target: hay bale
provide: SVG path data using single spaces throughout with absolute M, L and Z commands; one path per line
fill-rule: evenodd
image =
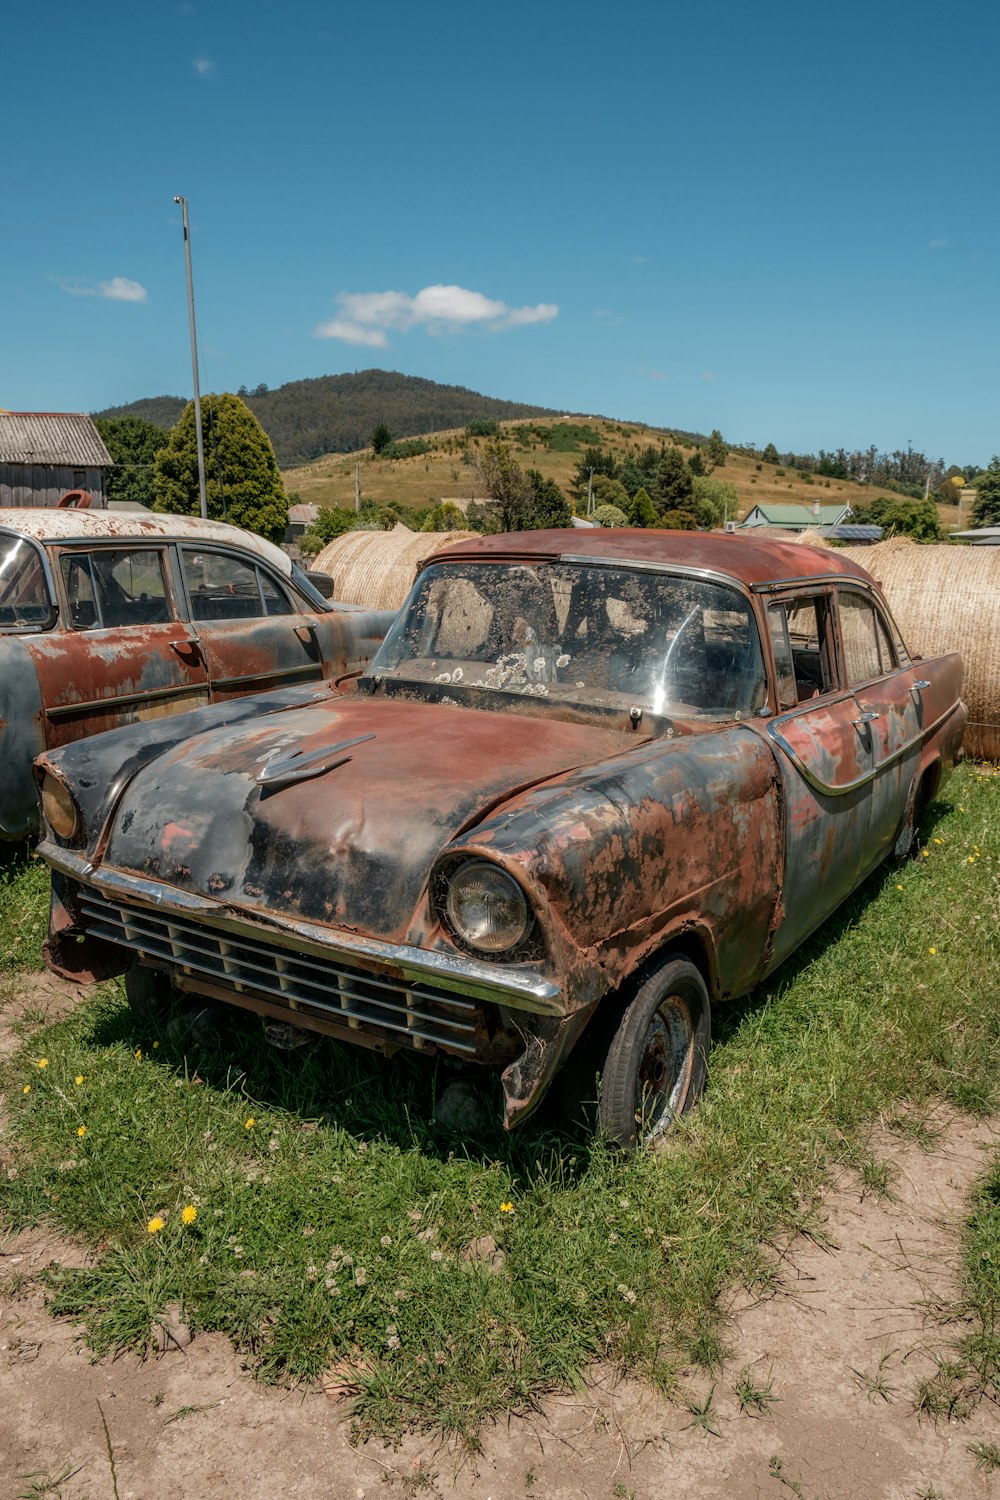
M 328 543 L 311 565 L 313 570 L 326 573 L 334 579 L 334 596 L 337 602 L 357 604 L 376 609 L 398 609 L 406 598 L 415 579 L 418 564 L 442 550 L 479 534 L 471 531 L 459 530 L 448 532 L 413 532 L 398 522 L 391 531 L 356 531 L 348 532 Z
M 868 570 L 879 581 L 908 648 L 926 658 L 953 651 L 960 652 L 964 662 L 963 698 L 970 709 L 964 744 L 968 755 L 1000 761 L 1000 548 L 929 544 L 920 545 L 905 537 L 895 537 L 871 546 L 842 549 L 844 554 Z

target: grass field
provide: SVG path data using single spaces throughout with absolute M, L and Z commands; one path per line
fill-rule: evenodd
M 977 1114 L 997 1109 L 1000 1026 L 1000 776 L 965 765 L 930 811 L 921 854 L 903 868 L 881 871 L 762 989 L 719 1012 L 707 1094 L 661 1152 L 625 1159 L 597 1143 L 531 1125 L 509 1137 L 491 1123 L 465 1137 L 434 1123 L 433 1101 L 450 1074 L 414 1056 L 389 1061 L 324 1040 L 297 1054 L 274 1053 L 236 1016 L 213 1047 L 185 1055 L 158 1036 L 137 1031 L 118 984 L 105 985 L 64 1020 L 40 1030 L 30 1014 L 20 1024 L 24 1045 L 3 1070 L 7 1123 L 0 1145 L 4 1222 L 13 1228 L 45 1220 L 101 1249 L 94 1268 L 50 1273 L 52 1309 L 81 1318 L 96 1353 L 147 1344 L 154 1315 L 177 1301 L 195 1329 L 223 1329 L 263 1379 L 311 1378 L 345 1360 L 359 1389 L 359 1427 L 391 1436 L 406 1426 L 430 1426 L 472 1441 L 487 1413 L 528 1405 L 545 1388 L 579 1386 L 596 1360 L 633 1369 L 682 1397 L 690 1368 L 716 1366 L 728 1336 L 719 1294 L 738 1283 L 766 1293 L 780 1275 L 776 1251 L 797 1228 L 819 1229 L 818 1196 L 835 1168 L 854 1170 L 873 1191 L 892 1190 L 885 1164 L 871 1153 L 872 1124 L 928 1140 L 938 1100 Z M 964 1294 L 953 1358 L 936 1383 L 911 1394 L 929 1413 L 1000 1392 L 1000 1165 L 980 1189 L 968 1227 Z M 0 879 L 1 1007 L 12 1002 L 38 965 L 46 886 L 37 865 L 15 860 Z M 462 1253 L 485 1234 L 497 1241 L 499 1270 Z
M 471 471 L 460 455 L 466 438 L 460 430 L 427 435 L 432 451 L 422 456 L 390 461 L 373 456 L 370 448 L 356 454 L 328 455 L 309 464 L 284 471 L 286 490 L 306 503 L 354 509 L 356 463 L 360 463 L 362 497 L 381 502 L 392 500 L 412 508 L 433 505 L 446 498 L 475 498 Z M 552 478 L 567 492 L 577 463 L 591 439 L 584 437 L 563 444 L 558 439 L 559 431 L 585 427 L 619 460 L 631 446 L 659 445 L 665 436 L 663 430 L 589 417 L 568 417 L 551 420 L 525 419 L 501 423 L 501 432 L 513 442 L 515 455 L 524 468 L 537 468 L 546 478 Z M 759 471 L 755 461 L 732 454 L 714 476 L 735 485 L 741 517 L 756 503 L 823 502 L 848 501 L 860 493 L 858 486 L 847 481 L 816 479 L 809 483 L 795 470 L 779 471 L 781 466 L 762 464 Z M 543 442 L 533 435 L 538 428 L 551 429 L 557 441 Z M 863 490 L 866 502 L 889 492 L 872 487 Z M 681 446 L 687 458 L 695 449 Z M 518 432 L 531 435 L 519 443 Z

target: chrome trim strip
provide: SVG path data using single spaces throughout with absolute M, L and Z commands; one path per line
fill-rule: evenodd
M 200 691 L 203 695 L 205 707 L 210 704 L 210 685 L 207 678 L 201 682 L 196 682 L 121 696 L 102 698 L 52 706 L 45 709 L 46 717 L 55 718 L 110 708 L 120 711 L 127 709 L 129 705 L 164 699 L 181 695 L 188 696 Z
M 920 746 L 946 722 L 962 705 L 959 700 L 941 715 L 931 724 L 922 728 L 920 734 L 911 738 L 862 776 L 842 785 L 829 785 L 815 775 L 779 732 L 778 726 L 792 718 L 801 716 L 803 705 L 797 713 L 787 713 L 765 725 L 766 732 L 780 747 L 809 785 L 825 796 L 839 796 L 852 792 L 871 781 L 886 768 L 915 748 Z
M 281 667 L 277 665 L 261 672 L 211 679 L 213 691 L 253 682 L 265 681 L 282 682 L 288 679 L 310 675 L 314 678 L 322 676 L 322 663 L 317 661 L 293 667 Z M 199 642 L 203 651 L 209 653 L 212 648 L 211 637 L 199 637 Z M 207 623 L 194 621 L 194 626 Z
M 848 584 L 877 593 L 877 587 L 871 579 L 854 575 L 829 573 L 819 575 L 810 573 L 788 578 L 776 579 L 754 583 L 748 586 L 753 593 L 758 594 L 776 590 L 793 589 L 803 591 L 832 584 Z
M 292 920 L 271 913 L 265 919 L 213 900 L 106 867 L 95 870 L 86 857 L 60 847 L 50 838 L 39 844 L 37 852 L 54 868 L 81 884 L 90 885 L 113 899 L 116 895 L 160 911 L 199 915 L 215 927 L 251 938 L 264 939 L 321 958 L 334 956 L 396 971 L 405 980 L 432 982 L 443 989 L 538 1014 L 560 1016 L 566 1013 L 560 986 L 524 968 L 495 966 L 463 955 L 434 952 L 325 928 L 317 924 Z

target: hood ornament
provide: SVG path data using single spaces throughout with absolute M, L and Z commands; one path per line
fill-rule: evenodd
M 308 753 L 297 751 L 281 759 L 275 759 L 262 766 L 256 777 L 257 784 L 265 791 L 274 791 L 291 784 L 316 777 L 336 768 L 352 758 L 345 752 L 357 745 L 375 738 L 375 732 L 369 732 Z

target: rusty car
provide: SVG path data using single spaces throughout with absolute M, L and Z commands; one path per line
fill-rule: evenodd
M 172 1008 L 215 1002 L 260 1016 L 273 1040 L 293 1043 L 314 1031 L 389 1053 L 404 1047 L 500 1071 L 507 1128 L 530 1116 L 554 1081 L 570 1113 L 589 1100 L 597 1123 L 622 1146 L 658 1141 L 703 1089 L 713 1005 L 753 990 L 887 857 L 907 853 L 924 807 L 957 761 L 965 718 L 959 657 L 912 659 L 872 578 L 832 550 L 736 536 L 624 529 L 498 535 L 460 543 L 427 563 L 367 672 L 347 683 L 286 692 L 121 731 L 41 756 L 37 769 L 46 824 L 40 851 L 54 871 L 48 962 L 65 976 L 121 973 L 136 1014 L 165 1026 Z
M 0 515 L 0 839 L 21 839 L 37 827 L 36 798 L 30 763 L 39 752 L 117 726 L 292 683 L 359 670 L 366 665 L 394 616 L 329 604 L 279 547 L 255 535 L 224 523 L 180 516 L 81 509 L 5 508 Z

